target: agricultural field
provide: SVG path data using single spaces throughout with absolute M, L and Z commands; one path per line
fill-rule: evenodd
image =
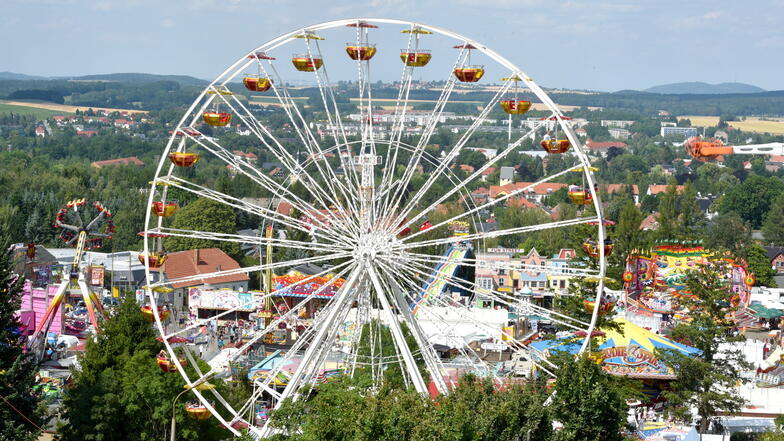
M 135 109 L 118 109 L 97 107 L 85 106 L 74 106 L 70 105 L 45 102 L 32 102 L 0 100 L 0 105 L 12 107 L 32 108 L 51 111 L 52 112 L 49 116 L 57 114 L 70 113 L 74 113 L 78 110 L 84 112 L 91 108 L 95 111 L 103 110 L 109 112 L 127 112 L 132 114 L 141 113 L 148 113 L 146 111 Z
M 690 120 L 693 127 L 712 127 L 718 125 L 719 121 L 719 117 L 715 116 L 677 116 L 678 120 L 686 119 Z
M 784 119 L 771 120 L 756 118 L 747 118 L 743 121 L 735 121 L 729 122 L 729 125 L 743 131 L 759 133 L 784 134 Z
M 0 114 L 11 113 L 28 115 L 32 115 L 39 119 L 44 119 L 49 118 L 55 115 L 66 113 L 73 113 L 71 112 L 61 112 L 29 106 L 12 105 L 0 102 Z

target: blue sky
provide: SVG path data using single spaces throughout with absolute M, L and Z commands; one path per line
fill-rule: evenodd
M 371 0 L 367 1 L 213 0 L 3 0 L 0 36 L 5 43 L 0 50 L 0 71 L 52 76 L 123 72 L 141 72 L 190 75 L 205 79 L 212 78 L 247 51 L 280 34 L 310 24 L 342 18 L 364 16 L 409 19 L 452 30 L 484 43 L 515 63 L 544 86 L 601 90 L 642 89 L 659 84 L 684 81 L 745 82 L 770 90 L 784 90 L 784 27 L 784 0 L 727 1 L 683 0 L 634 1 L 628 0 L 561 1 L 547 0 Z

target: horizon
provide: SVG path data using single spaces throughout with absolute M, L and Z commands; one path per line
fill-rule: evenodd
M 639 5 L 617 0 L 606 0 L 593 4 L 568 0 L 555 5 L 541 0 L 524 0 L 521 7 L 509 0 L 458 0 L 446 14 L 437 2 L 405 0 L 382 1 L 374 0 L 358 4 L 339 0 L 326 9 L 316 2 L 298 2 L 296 8 L 280 1 L 231 0 L 227 2 L 196 0 L 186 7 L 143 0 L 127 2 L 104 0 L 93 3 L 77 0 L 58 2 L 51 0 L 12 0 L 0 34 L 16 44 L 6 47 L 6 59 L 15 60 L 3 70 L 38 76 L 71 77 L 107 72 L 148 72 L 163 75 L 186 75 L 211 80 L 240 55 L 282 33 L 320 22 L 349 17 L 398 17 L 453 30 L 487 45 L 519 66 L 544 87 L 599 91 L 640 90 L 663 84 L 700 81 L 711 84 L 739 82 L 770 90 L 784 90 L 778 71 L 783 67 L 780 58 L 768 56 L 784 48 L 784 33 L 774 23 L 784 10 L 784 1 L 766 0 L 761 7 L 750 9 L 741 4 L 716 5 L 703 0 L 683 5 L 671 0 L 651 5 Z M 48 15 L 40 16 L 40 6 L 46 6 Z M 770 68 L 761 70 L 760 59 Z

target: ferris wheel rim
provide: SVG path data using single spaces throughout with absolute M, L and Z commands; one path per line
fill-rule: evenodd
M 421 23 L 404 20 L 377 18 L 353 18 L 320 23 L 300 28 L 264 43 L 238 60 L 212 81 L 196 99 L 180 120 L 167 143 L 155 174 L 155 181 L 161 176 L 166 157 L 177 142 L 177 132 L 189 126 L 185 124 L 189 117 L 197 115 L 207 108 L 213 100 L 218 99 L 218 95 L 206 100 L 204 99 L 209 90 L 215 90 L 216 85 L 224 86 L 255 61 L 248 61 L 247 56 L 257 52 L 271 50 L 288 43 L 299 33 L 309 31 L 317 31 L 335 28 L 358 22 L 380 23 L 409 26 L 417 26 L 473 45 L 478 50 L 515 74 L 519 74 L 522 80 L 537 97 L 548 107 L 560 128 L 571 142 L 593 198 L 593 202 L 596 213 L 594 220 L 598 220 L 598 239 L 601 243 L 605 239 L 603 216 L 599 195 L 595 188 L 590 170 L 590 163 L 581 144 L 569 124 L 565 123 L 561 110 L 535 82 L 516 66 L 506 59 L 479 42 L 447 30 Z M 585 350 L 598 317 L 598 309 L 603 290 L 605 270 L 605 257 L 603 248 L 599 246 L 599 284 L 595 301 L 595 306 L 588 329 L 588 336 L 584 340 L 580 353 Z M 155 296 L 148 288 L 147 293 L 151 303 L 156 326 L 161 336 L 167 335 L 157 310 Z M 229 422 L 223 419 L 198 390 L 193 389 L 196 395 L 225 426 L 229 427 Z M 171 358 L 189 387 L 194 386 L 175 356 Z M 150 253 L 149 234 L 144 234 L 144 254 Z M 149 227 L 151 216 L 148 209 L 145 218 L 145 231 L 154 231 Z M 156 185 L 153 183 L 149 198 L 149 205 L 154 201 Z M 163 343 L 169 353 L 174 354 L 174 349 L 164 337 Z M 150 270 L 149 263 L 145 263 L 145 272 L 149 282 Z M 165 176 L 171 176 L 175 165 L 169 164 L 168 171 Z M 158 217 L 158 229 L 163 229 L 163 219 Z M 194 112 L 201 104 L 201 112 Z

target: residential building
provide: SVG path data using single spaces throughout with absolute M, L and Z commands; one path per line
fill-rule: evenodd
M 684 138 L 688 138 L 699 135 L 697 128 L 691 127 L 679 127 L 663 126 L 660 130 L 660 136 L 668 136 L 672 135 L 681 136 Z
M 668 185 L 659 185 L 653 184 L 655 185 L 649 185 L 646 194 L 649 195 L 654 195 L 654 196 L 667 191 Z M 676 193 L 680 194 L 684 191 L 685 187 L 682 185 L 675 185 Z
M 635 204 L 638 204 L 640 199 L 639 188 L 636 184 L 628 185 L 630 184 L 608 184 L 602 187 L 607 193 L 607 194 L 612 195 L 618 193 L 630 193 L 632 197 Z
M 493 200 L 519 190 L 518 194 L 537 203 L 541 203 L 543 198 L 553 193 L 558 190 L 567 186 L 567 184 L 550 182 L 536 184 L 529 182 L 519 182 L 496 186 L 490 186 L 489 197 Z
M 776 270 L 777 274 L 781 274 L 784 273 L 784 247 L 772 246 L 764 246 L 765 249 L 772 268 Z
M 514 167 L 505 166 L 500 169 L 499 185 L 503 186 L 514 182 L 515 171 Z
M 609 128 L 626 128 L 630 126 L 636 122 L 632 120 L 601 120 L 601 126 Z
M 629 130 L 621 128 L 610 128 L 612 129 L 608 129 L 609 134 L 612 138 L 617 139 L 625 140 L 629 138 L 631 136 L 631 132 Z

